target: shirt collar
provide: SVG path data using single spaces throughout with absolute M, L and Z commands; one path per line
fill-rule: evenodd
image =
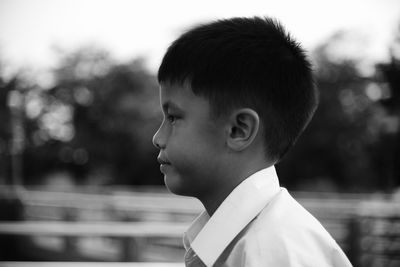
M 247 178 L 236 187 L 220 205 L 211 218 L 209 216 L 206 211 L 200 214 L 184 235 L 184 244 L 186 251 L 191 247 L 200 259 L 208 266 L 212 266 L 228 245 L 250 221 L 254 219 L 274 196 L 279 192 L 280 188 L 278 178 L 274 166 L 260 170 Z M 218 238 L 215 237 L 218 232 Z

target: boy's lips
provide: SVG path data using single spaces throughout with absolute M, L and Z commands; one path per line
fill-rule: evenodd
M 160 171 L 165 174 L 170 166 L 171 166 L 171 163 L 163 157 L 159 156 L 157 159 L 160 164 Z
M 167 160 L 166 159 L 161 157 L 157 157 L 158 162 L 162 165 L 170 165 L 171 163 Z
M 161 157 L 158 157 L 157 160 L 160 164 L 160 171 L 165 175 L 168 170 L 168 169 L 171 165 L 171 163 L 165 159 Z

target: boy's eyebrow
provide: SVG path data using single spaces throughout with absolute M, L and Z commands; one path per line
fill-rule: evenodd
M 176 104 L 170 101 L 168 101 L 162 104 L 162 106 L 163 110 L 166 111 L 171 108 L 178 111 L 182 111 L 182 109 Z

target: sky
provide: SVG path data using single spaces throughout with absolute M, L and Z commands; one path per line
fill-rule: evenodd
M 238 16 L 271 16 L 280 20 L 294 37 L 298 39 L 307 50 L 311 50 L 339 30 L 352 31 L 358 42 L 358 48 L 350 50 L 373 61 L 386 60 L 388 56 L 388 46 L 400 24 L 400 0 L 273 0 L 248 0 L 244 1 L 228 0 L 204 0 L 200 1 L 180 0 L 19 0 L 0 0 L 0 59 L 8 72 L 12 73 L 22 69 L 48 70 L 58 62 L 54 47 L 69 51 L 88 45 L 93 45 L 106 49 L 118 60 L 123 61 L 138 57 L 144 57 L 150 70 L 155 71 L 168 45 L 184 30 L 195 24 L 217 19 Z

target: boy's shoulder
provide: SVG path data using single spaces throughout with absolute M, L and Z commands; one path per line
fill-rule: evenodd
M 335 241 L 332 237 L 322 225 L 314 216 L 292 197 L 286 189 L 282 188 L 280 192 L 261 212 L 249 226 L 249 234 L 262 240 L 262 238 L 272 239 L 286 245 L 293 243 L 302 243 L 318 242 L 319 247 L 336 245 Z
M 335 241 L 320 223 L 306 210 L 283 188 L 279 194 L 265 207 L 257 217 L 248 224 L 226 249 L 219 259 L 220 262 L 225 262 L 225 266 L 238 266 L 233 262 L 246 262 L 245 266 L 259 266 L 263 265 L 278 266 L 293 266 L 293 264 L 300 266 L 309 266 L 310 262 L 314 266 L 352 266 Z M 342 265 L 336 265 L 331 262 L 338 261 Z
M 254 221 L 254 225 L 251 227 L 255 232 L 266 230 L 266 228 L 272 227 L 277 231 L 270 231 L 273 233 L 278 231 L 282 231 L 286 232 L 291 229 L 311 232 L 316 231 L 320 231 L 320 234 L 324 235 L 326 234 L 331 237 L 319 221 L 295 199 L 292 196 L 285 188 L 281 188 L 280 193 L 276 195 L 260 213 Z

